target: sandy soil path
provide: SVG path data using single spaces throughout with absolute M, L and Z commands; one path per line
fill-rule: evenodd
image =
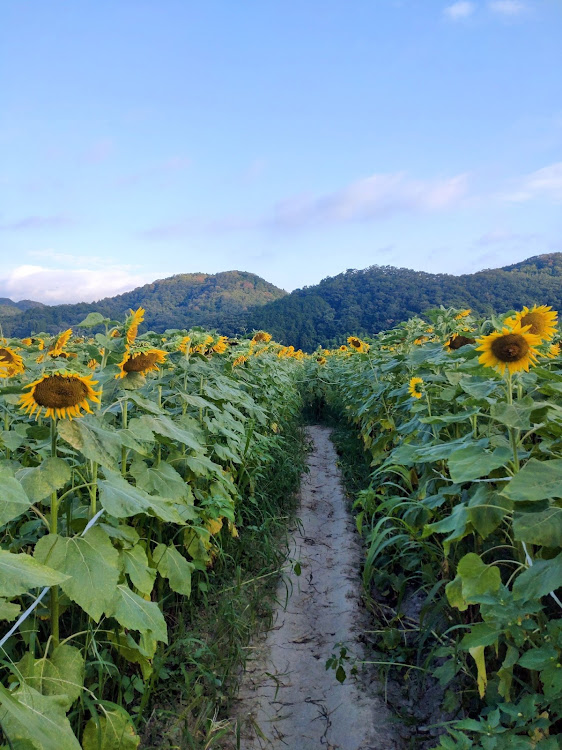
M 330 429 L 315 426 L 306 429 L 315 447 L 309 457 L 310 473 L 303 477 L 299 515 L 301 523 L 294 531 L 294 546 L 290 557 L 301 562 L 302 574 L 290 576 L 291 593 L 286 608 L 279 606 L 273 626 L 262 643 L 257 645 L 248 663 L 234 714 L 245 723 L 242 750 L 389 750 L 403 747 L 396 725 L 391 723 L 389 711 L 377 693 L 378 687 L 373 674 L 364 672 L 359 679 L 348 677 L 344 684 L 337 683 L 334 670 L 326 671 L 325 664 L 339 642 L 345 642 L 353 653 L 362 658 L 362 648 L 358 637 L 364 623 L 364 615 L 360 607 L 360 583 L 359 576 L 361 552 L 353 522 L 347 511 L 335 450 L 329 438 Z M 249 729 L 248 717 L 256 721 L 267 740 L 262 739 Z M 285 603 L 286 587 L 281 584 L 278 594 L 279 601 Z

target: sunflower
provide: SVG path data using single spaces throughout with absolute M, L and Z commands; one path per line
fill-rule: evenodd
M 58 336 L 54 344 L 52 344 L 48 351 L 49 356 L 54 357 L 61 357 L 66 358 L 66 354 L 63 350 L 70 338 L 72 334 L 72 329 L 70 328 Z
M 138 334 L 138 328 L 144 319 L 145 310 L 140 306 L 136 311 L 130 310 L 130 314 L 125 323 L 125 332 L 127 344 L 132 346 Z
M 92 358 L 89 361 L 87 364 L 88 368 L 92 369 L 96 369 L 98 365 L 98 364 L 97 360 Z
M 191 336 L 186 336 L 182 338 L 178 347 L 178 350 L 182 352 L 183 354 L 187 354 L 187 352 L 188 346 L 191 340 Z
M 348 347 L 346 345 L 342 345 L 339 347 L 339 351 L 346 352 L 348 351 Z
M 412 377 L 409 382 L 409 386 L 408 390 L 411 396 L 418 399 L 422 397 L 423 393 L 421 386 L 423 383 L 423 379 L 419 377 Z
M 22 358 L 14 350 L 6 346 L 0 347 L 0 378 L 12 377 L 13 376 L 24 372 L 24 367 Z
M 471 314 L 471 309 L 467 309 L 460 311 L 455 317 L 456 320 L 460 320 L 466 317 Z
M 214 352 L 220 354 L 224 353 L 228 347 L 228 338 L 225 336 L 220 336 L 216 344 L 212 347 Z
M 28 337 L 21 339 L 21 343 L 25 346 L 30 346 L 32 343 L 32 339 Z
M 317 357 L 317 360 L 316 360 L 319 365 L 325 365 L 327 361 L 327 359 L 323 356 Z
M 92 381 L 92 376 L 83 376 L 75 373 L 62 372 L 46 375 L 24 387 L 32 390 L 20 397 L 20 407 L 32 417 L 35 413 L 38 418 L 44 408 L 46 411 L 45 416 L 55 418 L 71 418 L 82 416 L 81 408 L 87 412 L 92 413 L 87 400 L 100 403 L 100 393 L 93 390 L 92 386 L 99 381 Z
M 260 332 L 255 333 L 251 341 L 255 344 L 260 342 L 267 343 L 271 340 L 272 336 L 268 333 L 263 331 L 258 331 Z
M 447 345 L 450 350 L 457 350 L 467 345 L 476 343 L 476 339 L 455 333 L 451 336 Z
M 528 371 L 531 364 L 536 364 L 536 358 L 539 353 L 535 347 L 541 343 L 540 336 L 530 333 L 528 325 L 524 327 L 518 322 L 511 327 L 505 326 L 502 330 L 477 339 L 478 346 L 475 350 L 484 352 L 479 356 L 479 362 L 487 367 L 495 367 L 502 375 L 507 367 L 510 374 L 523 370 Z
M 244 355 L 240 355 L 233 361 L 232 366 L 234 368 L 243 364 L 247 361 L 247 357 Z
M 347 340 L 348 343 L 351 348 L 358 352 L 366 352 L 370 349 L 369 345 L 358 338 L 353 336 L 349 336 Z
M 556 331 L 557 319 L 557 312 L 552 310 L 550 306 L 541 305 L 541 306 L 534 305 L 532 309 L 525 307 L 513 317 L 507 318 L 503 324 L 513 328 L 518 322 L 523 328 L 527 326 L 530 333 L 539 337 L 541 342 L 552 339 Z
M 144 375 L 150 371 L 158 370 L 158 363 L 164 363 L 166 360 L 167 352 L 156 349 L 151 349 L 143 350 L 131 353 L 127 347 L 122 360 L 119 364 L 120 372 L 114 377 L 119 378 L 125 378 L 129 373 L 136 372 Z
M 546 352 L 545 356 L 549 358 L 555 358 L 559 356 L 560 354 L 560 343 L 555 343 L 557 344 L 551 344 L 548 351 Z

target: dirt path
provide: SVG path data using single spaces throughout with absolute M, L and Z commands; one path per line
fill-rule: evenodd
M 299 516 L 301 523 L 295 531 L 291 558 L 301 562 L 301 577 L 291 574 L 289 586 L 293 588 L 285 609 L 279 605 L 274 625 L 248 662 L 235 713 L 245 724 L 241 749 L 326 750 L 392 750 L 403 747 L 396 726 L 390 722 L 390 714 L 377 692 L 377 687 L 373 673 L 363 673 L 359 681 L 350 676 L 342 685 L 336 681 L 334 671 L 325 669 L 326 660 L 336 651 L 335 643 L 344 642 L 352 653 L 362 659 L 362 648 L 358 638 L 365 621 L 359 600 L 360 583 L 359 576 L 361 552 L 353 521 L 347 512 L 335 450 L 329 438 L 330 429 L 317 426 L 306 428 L 315 448 L 309 458 L 310 473 L 303 478 Z M 261 738 L 249 729 L 254 719 L 267 739 Z M 286 585 L 281 585 L 278 594 L 279 601 L 285 603 Z

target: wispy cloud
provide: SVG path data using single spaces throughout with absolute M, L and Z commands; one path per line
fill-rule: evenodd
M 114 143 L 112 139 L 108 138 L 104 138 L 97 141 L 88 148 L 85 154 L 86 160 L 93 163 L 100 163 L 108 160 L 114 150 Z
M 493 12 L 505 16 L 512 17 L 520 15 L 528 10 L 527 4 L 521 0 L 492 0 L 488 4 L 489 9 Z
M 475 3 L 464 0 L 458 0 L 458 1 L 444 8 L 443 12 L 445 16 L 451 20 L 456 21 L 468 18 L 470 16 L 475 12 L 476 8 Z
M 515 190 L 502 196 L 506 200 L 512 202 L 524 202 L 538 198 L 543 199 L 549 199 L 557 203 L 562 201 L 562 162 L 558 162 L 535 171 L 519 180 Z
M 159 277 L 163 277 L 167 274 L 143 273 L 136 273 L 125 266 L 107 265 L 103 268 L 78 268 L 61 270 L 39 265 L 21 265 L 0 276 L 0 297 L 8 297 L 15 300 L 30 299 L 48 304 L 56 304 L 78 302 L 93 302 L 105 297 L 121 293 L 150 282 Z
M 121 177 L 116 180 L 116 185 L 125 186 L 135 185 L 145 181 L 150 180 L 183 171 L 191 166 L 191 160 L 184 157 L 172 157 L 172 158 Z
M 434 212 L 450 208 L 458 204 L 467 192 L 467 175 L 463 174 L 450 178 L 434 180 L 418 180 L 408 177 L 405 172 L 389 174 L 378 174 L 359 180 L 340 190 L 323 196 L 293 198 L 276 205 L 272 215 L 265 223 L 274 228 L 292 229 L 352 222 L 364 222 L 387 218 L 398 213 Z
M 519 233 L 501 229 L 496 229 L 488 232 L 482 235 L 476 240 L 476 244 L 482 246 L 500 245 L 503 244 L 518 245 L 524 243 L 533 243 L 541 240 L 542 235 L 538 233 Z
M 15 221 L 0 224 L 0 231 L 12 231 L 16 232 L 21 231 L 35 230 L 56 229 L 66 227 L 74 222 L 67 216 L 61 215 L 45 216 L 31 215 Z

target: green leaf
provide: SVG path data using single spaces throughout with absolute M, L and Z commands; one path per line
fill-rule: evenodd
M 537 648 L 532 648 L 524 653 L 518 661 L 519 665 L 527 669 L 539 671 L 546 668 L 551 664 L 556 664 L 559 659 L 559 653 L 555 648 L 550 645 L 544 645 Z
M 471 602 L 482 594 L 493 593 L 499 590 L 501 583 L 501 575 L 498 567 L 486 565 L 476 553 L 468 553 L 458 562 L 456 578 L 446 586 L 446 594 L 450 604 L 456 607 L 461 611 L 465 611 Z
M 0 712 L 0 723 L 5 733 L 11 741 L 20 740 L 29 740 L 42 750 L 81 750 L 80 745 L 71 729 L 65 710 L 66 700 L 64 696 L 45 696 L 27 685 L 23 684 L 16 691 L 10 692 L 0 684 L 0 701 L 2 705 Z
M 192 563 L 188 562 L 177 550 L 173 545 L 167 546 L 163 544 L 158 544 L 153 553 L 153 559 L 157 565 L 158 571 L 163 577 L 168 579 L 171 589 L 188 597 L 191 595 L 191 575 L 195 567 Z
M 1 481 L 0 500 L 0 526 L 4 525 L 28 510 L 32 503 L 21 484 L 18 480 L 12 477 L 2 477 Z
M 136 750 L 140 742 L 140 738 L 136 733 L 131 719 L 123 712 L 115 710 L 111 711 L 106 709 L 104 714 L 96 719 L 92 718 L 87 722 L 84 732 L 82 742 L 82 750 Z
M 124 585 L 119 585 L 116 590 L 111 605 L 105 613 L 109 616 L 114 617 L 124 628 L 136 630 L 142 633 L 149 632 L 155 639 L 167 643 L 167 627 L 163 616 L 157 604 L 143 599 Z
M 553 498 L 562 498 L 562 459 L 540 461 L 532 457 L 511 480 L 501 494 L 515 501 L 534 501 Z
M 544 511 L 532 513 L 515 513 L 513 520 L 513 528 L 515 540 L 540 545 L 552 547 L 562 547 L 562 508 L 556 507 L 551 507 Z
M 179 513 L 167 499 L 149 495 L 143 490 L 130 484 L 117 473 L 105 469 L 106 480 L 98 480 L 100 503 L 106 509 L 108 513 L 116 518 L 122 518 L 134 516 L 140 513 L 155 516 L 167 522 L 183 524 L 183 520 Z
M 34 555 L 39 561 L 48 563 L 55 569 L 68 575 L 66 579 L 61 585 L 62 590 L 71 600 L 75 602 L 97 622 L 110 603 L 119 577 L 119 555 L 105 531 L 95 525 L 82 537 L 63 537 L 53 534 L 42 537 L 36 544 Z
M 76 450 L 81 453 L 87 458 L 107 468 L 112 469 L 116 468 L 121 455 L 122 444 L 118 434 L 102 427 L 95 416 L 87 415 L 80 419 L 74 420 L 60 420 L 58 427 L 58 434 Z
M 17 478 L 21 483 L 25 491 L 32 502 L 39 502 L 50 496 L 54 492 L 64 487 L 71 478 L 71 470 L 68 464 L 63 459 L 54 457 L 45 459 L 39 466 L 31 468 L 24 468 L 17 472 Z
M 468 517 L 473 526 L 478 532 L 483 539 L 487 538 L 501 523 L 506 514 L 512 509 L 512 503 L 507 498 L 503 497 L 484 484 L 479 484 L 470 499 L 468 505 Z
M 169 418 L 165 416 L 154 416 L 144 415 L 138 419 L 142 426 L 149 429 L 155 434 L 165 437 L 184 445 L 191 449 L 196 451 L 201 450 L 202 446 L 192 433 L 181 427 Z
M 149 468 L 143 460 L 134 460 L 130 467 L 130 473 L 136 479 L 137 486 L 149 493 L 151 493 L 177 501 L 189 499 L 193 502 L 190 486 L 186 483 L 182 477 L 172 466 L 165 462 L 160 462 L 157 467 Z
M 562 580 L 562 552 L 556 557 L 549 560 L 538 560 L 530 567 L 517 577 L 513 586 L 513 593 L 514 599 L 528 601 L 534 599 L 539 599 L 552 591 L 556 591 L 560 587 Z
M 97 326 L 102 325 L 109 322 L 110 318 L 105 318 L 101 313 L 97 312 L 90 312 L 84 320 L 77 324 L 77 327 L 88 328 Z
M 32 659 L 30 652 L 18 663 L 19 670 L 28 685 L 44 695 L 56 695 L 66 699 L 65 710 L 69 710 L 71 706 L 80 696 L 83 691 L 85 664 L 79 648 L 64 644 L 57 647 L 50 658 Z
M 511 451 L 507 448 L 496 448 L 493 453 L 485 452 L 476 445 L 470 445 L 458 450 L 449 457 L 448 462 L 451 479 L 456 483 L 468 482 L 483 477 L 488 476 L 491 471 L 507 464 L 512 456 Z
M 126 549 L 122 551 L 124 565 L 124 569 L 134 586 L 144 595 L 150 595 L 152 591 L 156 574 L 155 570 L 149 567 L 146 553 L 143 547 L 139 543 L 131 549 Z
M 460 383 L 460 388 L 468 394 L 477 399 L 483 399 L 491 395 L 498 387 L 499 383 L 491 379 L 483 379 L 476 377 L 469 377 L 461 379 Z
M 422 537 L 424 538 L 433 533 L 447 533 L 448 535 L 443 542 L 451 542 L 461 539 L 465 535 L 468 518 L 467 507 L 462 503 L 455 505 L 451 514 L 443 519 L 439 521 L 425 526 L 423 532 Z
M 0 620 L 13 621 L 20 614 L 21 608 L 19 604 L 8 602 L 4 599 L 0 599 Z
M 494 644 L 497 640 L 502 631 L 496 626 L 483 622 L 472 625 L 470 632 L 465 635 L 461 641 L 460 646 L 462 649 L 467 650 L 478 647 L 483 647 Z
M 56 585 L 66 581 L 68 576 L 50 567 L 43 565 L 37 560 L 24 553 L 13 553 L 0 549 L 0 596 L 8 598 L 24 593 L 34 588 Z
M 427 417 L 420 417 L 419 422 L 426 424 L 456 424 L 469 419 L 474 416 L 480 413 L 480 407 L 472 407 L 474 408 L 454 414 L 449 414 L 449 413 Z
M 536 406 L 536 402 L 529 396 L 526 397 L 517 402 L 510 404 L 500 401 L 492 404 L 490 408 L 491 417 L 496 421 L 510 428 L 525 430 L 530 429 L 530 417 L 531 413 Z

